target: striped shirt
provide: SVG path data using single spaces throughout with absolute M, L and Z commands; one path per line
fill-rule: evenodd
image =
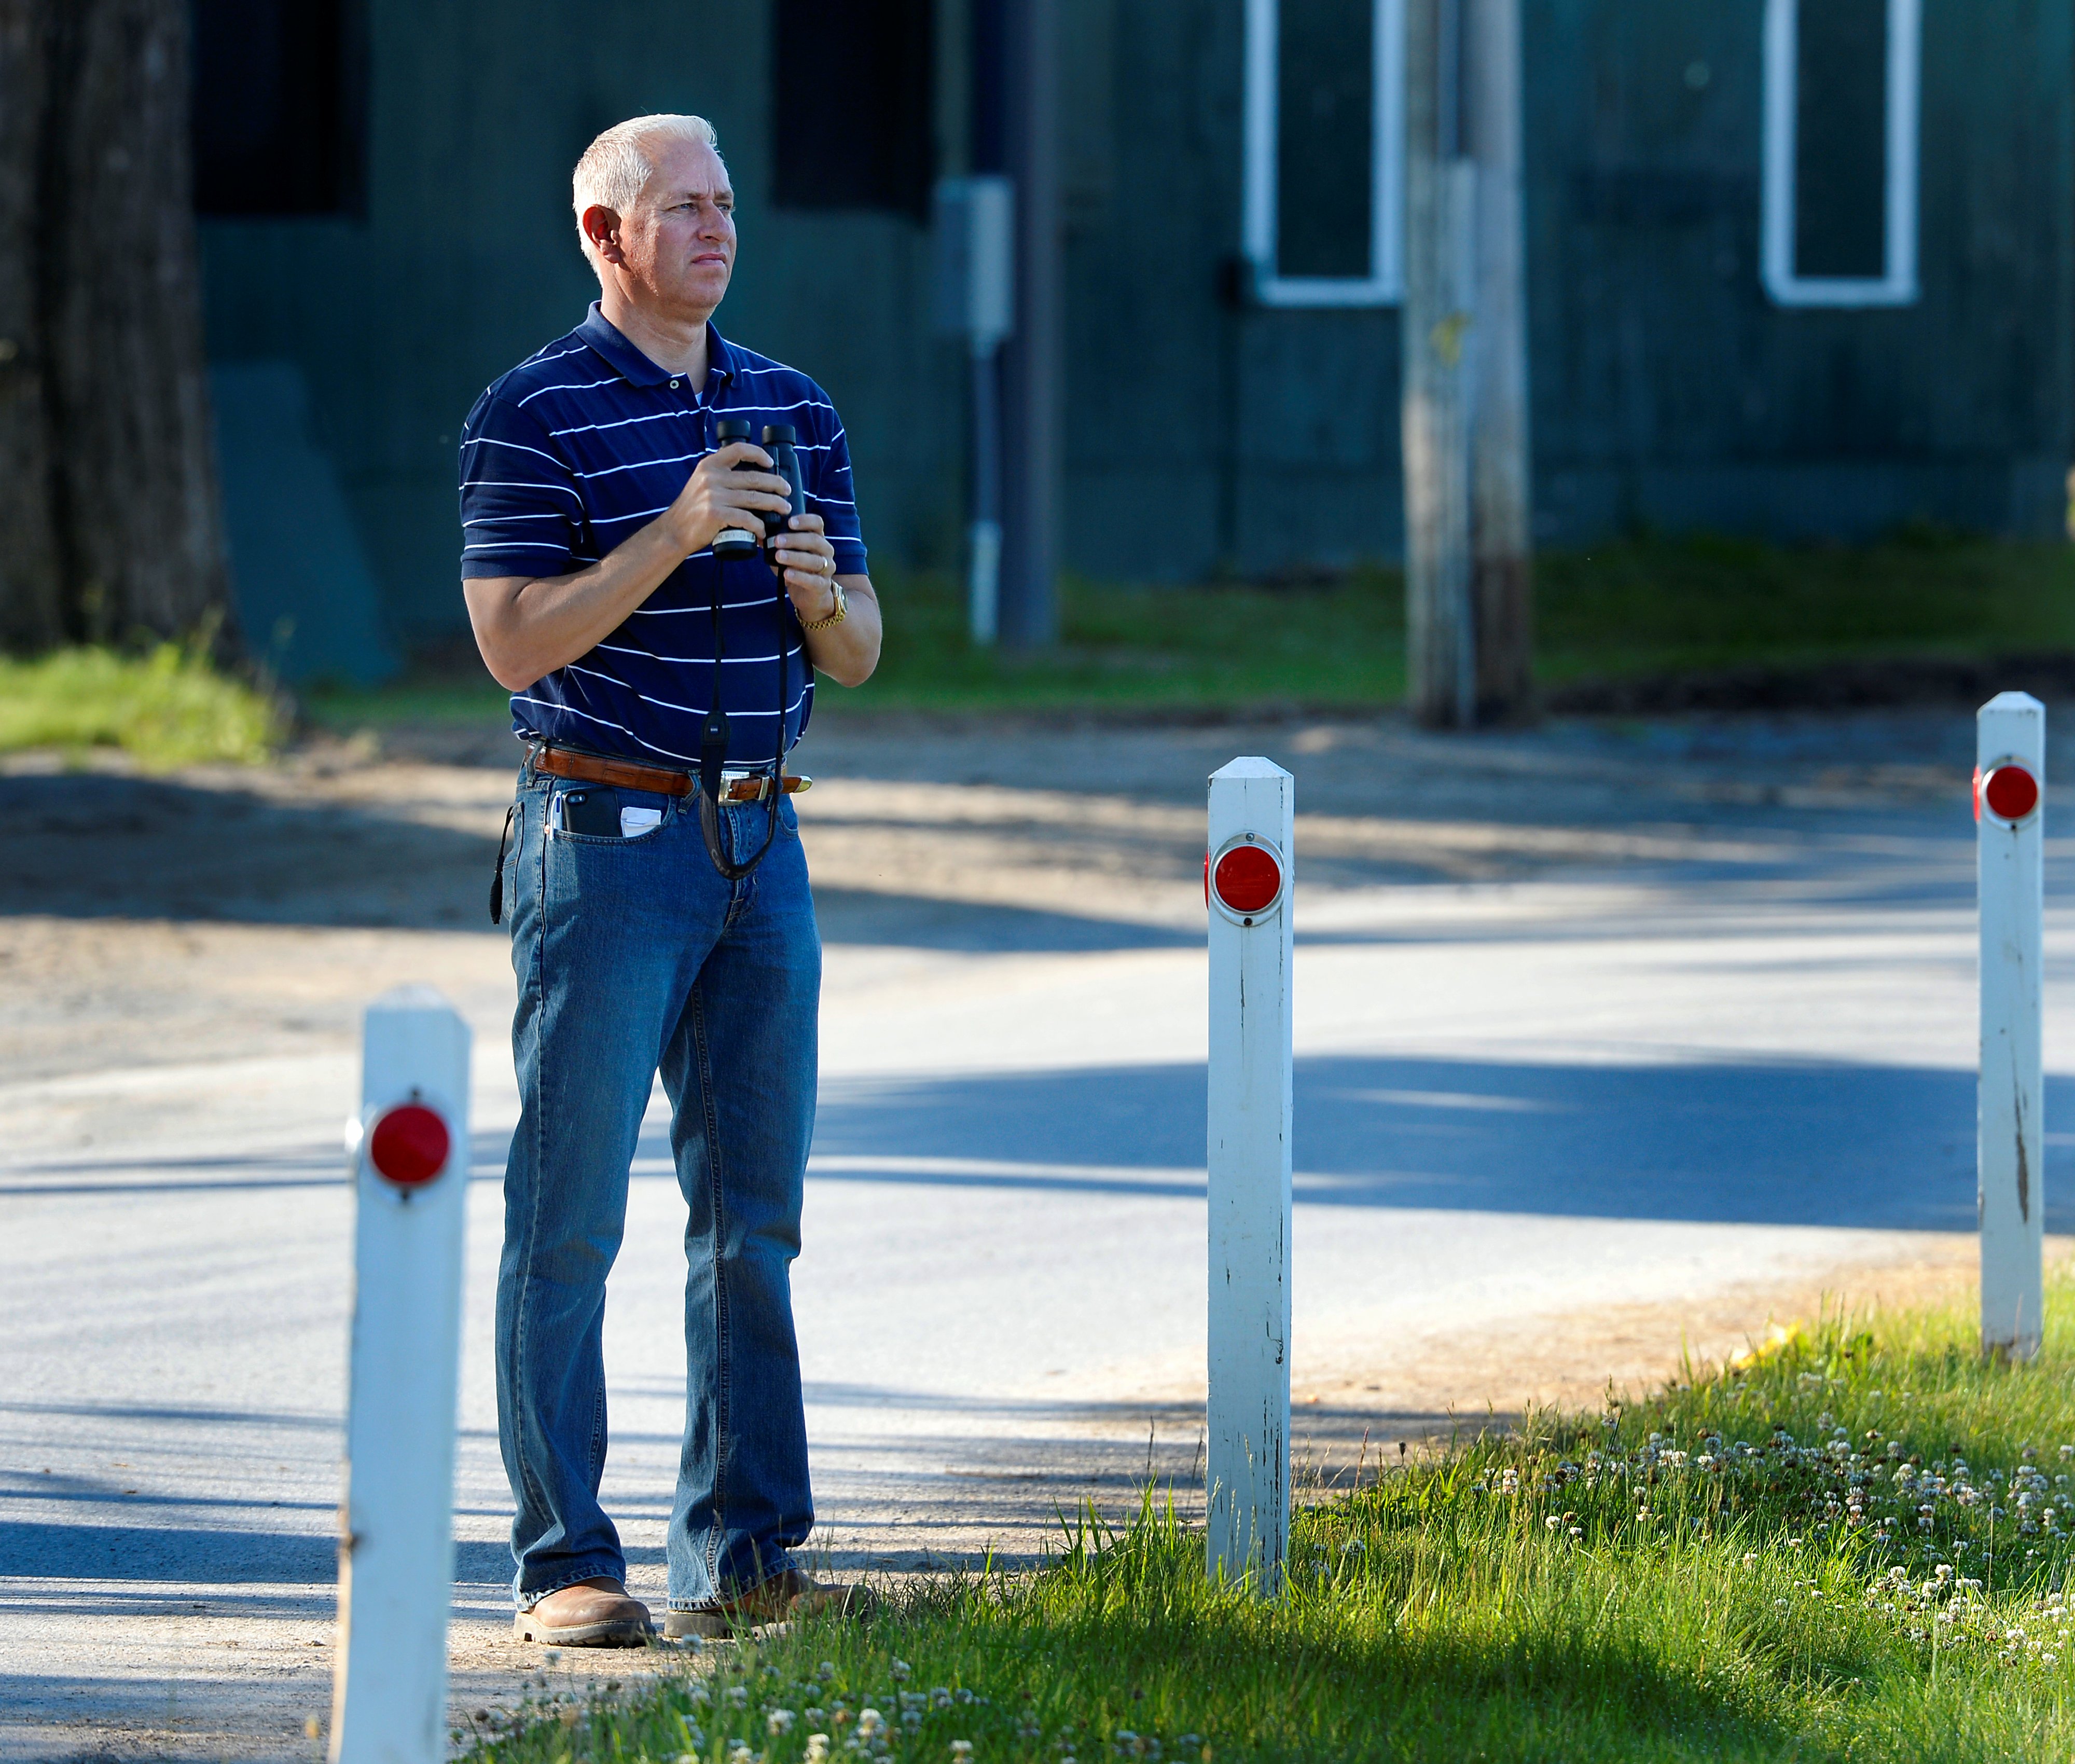
M 604 318 L 595 302 L 583 324 L 491 385 L 469 414 L 459 452 L 463 578 L 561 576 L 599 560 L 673 503 L 727 418 L 746 419 L 756 441 L 767 421 L 793 424 L 809 509 L 822 516 L 842 575 L 867 571 L 844 430 L 828 397 L 805 375 L 724 341 L 710 325 L 704 391 L 652 362 Z M 811 713 L 813 681 L 797 619 L 763 558 L 723 563 L 708 549 L 689 556 L 619 627 L 590 651 L 512 696 L 514 731 L 641 762 L 693 767 L 715 681 L 712 607 L 722 604 L 721 701 L 731 723 L 730 765 L 767 765 L 796 743 Z

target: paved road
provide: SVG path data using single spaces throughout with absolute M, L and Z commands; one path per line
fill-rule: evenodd
M 1932 1277 L 1963 1254 L 1972 1213 L 1973 969 L 1968 719 L 1920 716 L 1552 729 L 1446 744 L 1385 724 L 1200 731 L 850 726 L 817 732 L 807 823 L 828 945 L 824 1087 L 797 1290 L 826 1552 L 836 1565 L 926 1566 L 988 1545 L 1029 1553 L 1060 1505 L 1119 1499 L 1148 1470 L 1186 1482 L 1199 1444 L 1203 1301 L 1201 780 L 1234 751 L 1268 752 L 1299 776 L 1296 1378 L 1302 1449 L 1328 1467 L 1536 1395 L 1570 1398 L 1663 1369 L 1681 1331 L 1714 1345 L 1816 1290 Z M 1 892 L 0 1310 L 0 1757 L 309 1755 L 301 1723 L 325 1709 L 350 1214 L 335 1128 L 354 1094 L 354 1013 L 371 992 L 404 978 L 441 983 L 477 1025 L 476 1120 L 460 1482 L 458 1685 L 467 1707 L 509 1695 L 520 1654 L 499 1635 L 508 1507 L 496 1460 L 487 1340 L 503 1141 L 516 1110 L 503 1036 L 511 995 L 499 940 L 475 921 L 507 782 L 493 742 L 431 735 L 383 764 L 320 752 L 271 773 L 159 779 L 19 768 L 0 783 L 18 858 Z M 624 1521 L 637 1586 L 655 1592 L 681 1391 L 677 1203 L 657 1114 L 644 1140 L 607 1333 L 614 1433 L 607 1500 Z M 2049 841 L 2048 1123 L 2072 1117 L 2070 1083 L 2069 843 Z M 2066 1229 L 2057 1177 L 2075 1137 L 2049 1133 L 2049 1222 Z

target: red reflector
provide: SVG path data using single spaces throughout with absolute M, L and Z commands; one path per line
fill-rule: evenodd
M 437 1175 L 448 1162 L 452 1141 L 446 1123 L 436 1111 L 420 1104 L 407 1104 L 387 1110 L 375 1123 L 369 1138 L 368 1157 L 377 1172 L 391 1184 L 408 1187 L 422 1185 Z
M 1279 865 L 1270 852 L 1258 845 L 1242 844 L 1228 850 L 1218 861 L 1211 880 L 1219 899 L 1228 910 L 1244 914 L 1259 913 L 1272 903 L 1280 892 L 1282 879 Z
M 2030 814 L 2040 801 L 2040 788 L 2035 777 L 2022 766 L 2005 764 L 1990 772 L 1982 787 L 1982 799 L 1993 814 L 2005 821 L 2019 822 Z

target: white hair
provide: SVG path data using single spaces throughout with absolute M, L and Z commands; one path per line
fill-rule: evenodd
M 591 242 L 583 230 L 582 217 L 590 207 L 601 206 L 623 217 L 629 213 L 656 168 L 644 147 L 650 141 L 691 141 L 718 151 L 716 134 L 710 122 L 697 115 L 657 114 L 627 119 L 602 132 L 583 152 L 573 172 L 573 199 L 581 248 L 596 269 L 600 267 Z

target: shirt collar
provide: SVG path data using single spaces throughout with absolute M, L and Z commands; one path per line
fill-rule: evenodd
M 644 354 L 603 316 L 600 302 L 594 301 L 576 334 L 628 382 L 637 386 L 653 386 L 668 383 L 673 376 Z M 735 373 L 731 348 L 709 321 L 706 329 L 709 390 L 716 379 L 723 387 L 731 382 Z

